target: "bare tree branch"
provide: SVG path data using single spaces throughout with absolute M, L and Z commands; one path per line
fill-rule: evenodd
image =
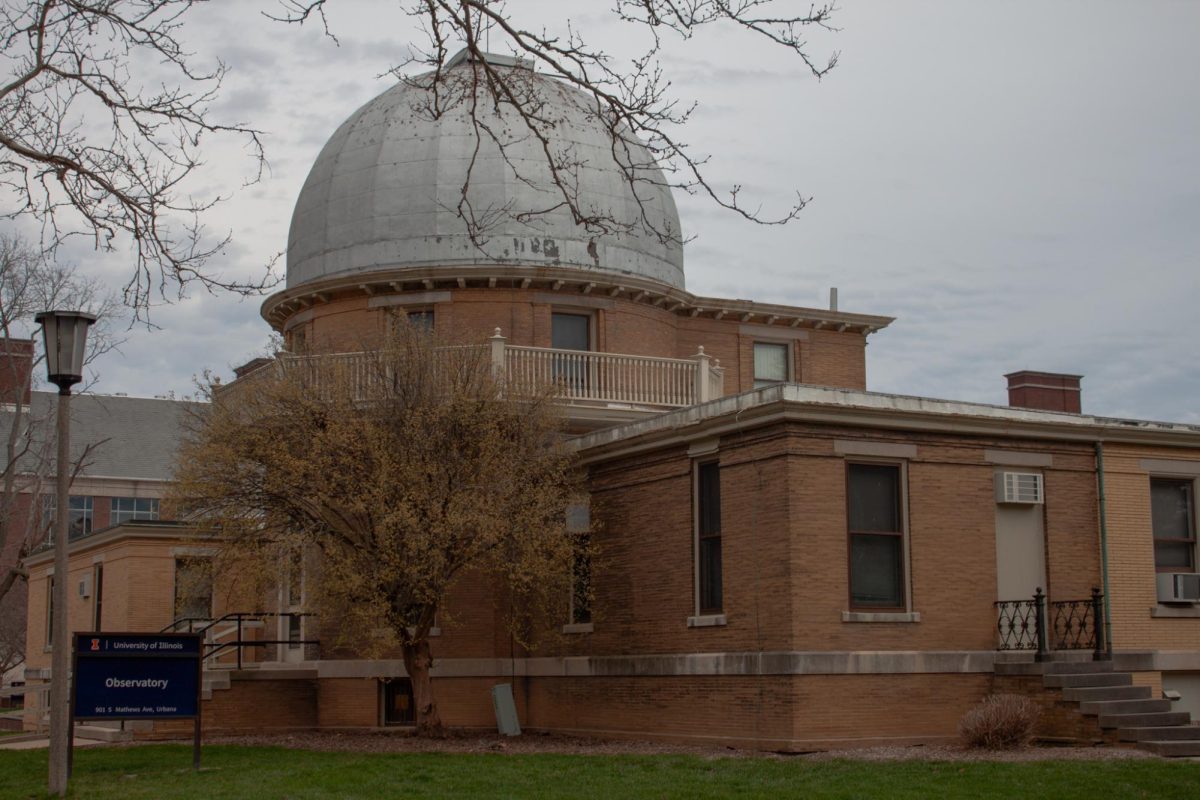
M 797 191 L 793 204 L 772 214 L 744 204 L 740 185 L 718 188 L 707 176 L 708 156 L 696 153 L 679 135 L 697 106 L 674 99 L 659 58 L 665 34 L 686 42 L 702 29 L 724 27 L 747 33 L 796 56 L 812 76 L 820 79 L 837 65 L 837 52 L 822 62 L 810 56 L 805 32 L 814 28 L 832 32 L 833 3 L 811 5 L 801 14 L 785 0 L 615 0 L 614 17 L 651 35 L 647 48 L 627 62 L 612 58 L 601 46 L 586 40 L 568 21 L 565 32 L 536 31 L 519 26 L 504 0 L 397 0 L 406 13 L 419 20 L 429 42 L 393 70 L 398 77 L 426 93 L 425 111 L 435 119 L 455 108 L 466 109 L 477 144 L 455 208 L 477 247 L 484 248 L 489 232 L 508 218 L 531 225 L 549 213 L 567 210 L 575 224 L 594 234 L 646 233 L 662 242 L 681 242 L 681 231 L 668 229 L 661 216 L 652 212 L 648 189 L 665 187 L 703 196 L 747 220 L 768 225 L 784 224 L 795 218 L 809 201 Z M 532 80 L 533 70 L 577 91 L 571 96 L 581 111 L 607 134 L 613 159 L 634 199 L 635 212 L 596 207 L 594 198 L 581 195 L 579 176 L 588 165 L 562 138 L 559 119 L 542 83 Z M 555 199 L 541 208 L 475 207 L 470 190 L 481 144 L 496 146 L 517 180 L 551 190 Z M 327 0 L 280 0 L 280 12 L 270 18 L 301 25 L 316 16 L 328 33 Z M 536 143 L 551 183 L 507 155 L 509 150 L 523 142 Z M 460 43 L 470 55 L 470 70 L 445 68 L 452 43 Z M 493 52 L 509 54 L 528 68 L 510 68 L 486 58 L 487 42 Z
M 51 263 L 39 249 L 16 237 L 0 234 L 0 336 L 4 341 L 0 353 L 0 385 L 8 388 L 0 401 L 0 440 L 4 441 L 3 460 L 0 464 L 0 602 L 26 575 L 19 562 L 44 540 L 45 530 L 39 526 L 40 510 L 35 503 L 54 467 L 53 423 L 26 403 L 25 396 L 38 379 L 43 358 L 38 340 L 31 336 L 30 324 L 36 311 L 57 308 L 83 309 L 99 316 L 89 333 L 85 364 L 120 346 L 123 340 L 116 331 L 124 310 L 118 299 L 105 291 L 98 281 L 79 277 L 74 267 Z M 73 479 L 87 464 L 98 443 L 89 443 L 71 466 Z
M 200 166 L 200 145 L 211 134 L 241 137 L 255 166 L 249 182 L 258 181 L 265 163 L 259 132 L 245 124 L 214 121 L 209 106 L 220 90 L 226 67 L 219 63 L 210 69 L 199 69 L 178 38 L 185 14 L 200 0 L 0 0 L 0 65 L 0 190 L 8 196 L 3 218 L 30 218 L 40 225 L 43 248 L 52 254 L 66 240 L 83 235 L 102 251 L 128 246 L 135 254 L 134 272 L 125 287 L 123 301 L 143 317 L 156 298 L 168 299 L 189 284 L 247 294 L 273 284 L 270 274 L 255 282 L 226 278 L 213 272 L 208 262 L 227 245 L 229 236 L 212 238 L 204 232 L 200 217 L 224 197 L 195 198 L 185 193 L 184 180 Z

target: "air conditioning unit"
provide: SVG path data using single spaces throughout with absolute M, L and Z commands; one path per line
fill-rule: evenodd
M 78 581 L 77 589 L 79 598 L 85 599 L 90 597 L 91 593 L 91 577 L 85 577 Z
M 1159 602 L 1173 603 L 1190 602 L 1195 603 L 1200 601 L 1200 574 L 1188 573 L 1162 573 L 1157 575 L 1157 597 Z
M 1043 476 L 1039 473 L 1003 472 L 996 475 L 996 502 L 1004 504 L 1044 504 Z

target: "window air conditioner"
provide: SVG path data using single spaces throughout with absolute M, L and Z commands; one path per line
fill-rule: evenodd
M 1200 574 L 1186 573 L 1161 573 L 1156 576 L 1157 580 L 1157 597 L 1159 602 L 1200 602 Z
M 996 499 L 998 503 L 1007 504 L 1044 504 L 1043 476 L 1037 473 L 1003 472 L 996 475 Z
M 85 577 L 79 580 L 77 589 L 79 598 L 85 599 L 90 597 L 91 593 L 91 581 L 90 577 Z

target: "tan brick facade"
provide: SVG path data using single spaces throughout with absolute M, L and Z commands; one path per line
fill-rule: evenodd
M 304 346 L 318 352 L 352 352 L 370 348 L 385 331 L 390 317 L 406 308 L 434 311 L 436 329 L 467 341 L 482 341 L 498 327 L 511 345 L 551 347 L 550 319 L 552 312 L 578 313 L 593 316 L 593 349 L 601 352 L 689 359 L 702 348 L 726 369 L 724 392 L 730 395 L 753 387 L 753 345 L 756 340 L 789 344 L 791 378 L 797 382 L 857 389 L 866 389 L 865 334 L 853 331 L 813 330 L 742 323 L 738 316 L 693 318 L 625 298 L 551 292 L 535 289 L 463 289 L 397 294 L 387 299 L 396 305 L 371 306 L 368 295 L 339 297 L 305 312 L 302 320 L 287 329 L 303 331 Z M 430 296 L 439 298 L 437 302 L 424 302 Z

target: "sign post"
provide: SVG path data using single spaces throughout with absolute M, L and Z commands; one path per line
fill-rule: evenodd
M 74 661 L 71 704 L 71 721 L 68 730 L 73 732 L 74 720 L 194 719 L 193 766 L 199 770 L 201 723 L 200 712 L 203 654 L 203 635 L 196 633 L 96 633 L 81 632 L 74 635 Z

